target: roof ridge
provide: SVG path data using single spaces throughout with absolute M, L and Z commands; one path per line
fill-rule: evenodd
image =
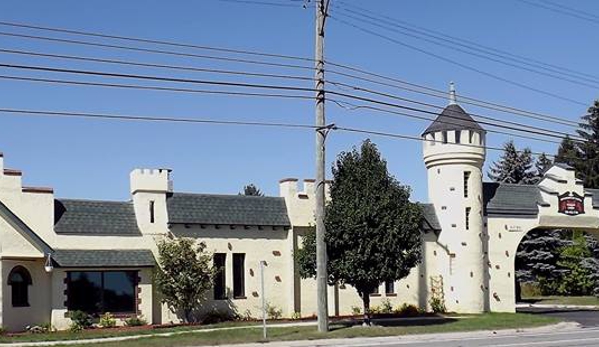
M 252 198 L 272 198 L 281 199 L 284 197 L 274 196 L 254 196 L 239 194 L 228 194 L 206 193 L 200 193 L 178 192 L 174 192 L 170 194 L 172 195 L 179 195 L 200 196 L 204 196 L 225 197 L 247 198 L 251 199 Z
M 132 200 L 124 200 L 126 201 L 118 200 L 101 200 L 103 199 L 98 200 L 94 199 L 76 198 L 56 198 L 53 200 L 62 201 L 71 201 L 86 202 L 90 202 L 111 203 L 132 204 Z

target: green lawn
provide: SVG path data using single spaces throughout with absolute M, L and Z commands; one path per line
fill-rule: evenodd
M 599 298 L 592 296 L 541 296 L 539 297 L 523 297 L 523 302 L 531 303 L 536 304 L 549 304 L 572 305 L 590 305 L 599 306 Z
M 416 321 L 401 321 L 385 326 L 366 327 L 333 324 L 331 332 L 323 334 L 317 332 L 315 326 L 272 328 L 268 329 L 270 341 L 335 338 L 369 337 L 429 333 L 482 330 L 491 330 L 542 326 L 559 322 L 559 319 L 542 316 L 523 314 L 492 313 L 488 314 L 468 316 L 468 318 L 458 319 L 449 317 L 444 320 L 427 321 L 423 320 Z M 216 345 L 230 343 L 246 343 L 262 341 L 262 330 L 258 328 L 242 328 L 231 330 L 202 332 L 198 329 L 193 332 L 166 337 L 146 337 L 134 340 L 114 342 L 100 343 L 103 347 L 177 346 L 206 345 Z M 50 336 L 70 339 L 74 338 L 93 337 L 90 335 L 73 335 L 57 333 Z M 1 342 L 9 342 L 5 337 Z M 30 337 L 37 337 L 42 335 L 32 335 Z M 73 346 L 85 346 L 83 345 L 69 345 Z

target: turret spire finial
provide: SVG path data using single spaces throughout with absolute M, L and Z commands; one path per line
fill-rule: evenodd
M 456 96 L 455 85 L 453 81 L 451 81 L 449 87 L 449 104 L 452 105 L 458 104 L 457 103 Z

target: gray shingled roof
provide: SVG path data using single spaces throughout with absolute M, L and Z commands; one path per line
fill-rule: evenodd
M 538 213 L 538 204 L 543 202 L 539 189 L 536 185 L 527 185 L 483 182 L 483 201 L 486 215 L 493 214 L 522 215 L 525 216 L 536 216 Z
M 599 207 L 599 189 L 585 189 L 585 193 L 589 193 L 592 194 L 592 203 L 593 207 Z
M 280 226 L 289 227 L 290 223 L 284 199 L 279 197 L 263 197 L 236 195 L 219 195 L 174 193 L 167 200 L 169 223 L 174 224 L 195 224 L 228 225 L 269 226 Z
M 463 108 L 456 104 L 452 104 L 447 106 L 422 134 L 423 135 L 434 132 L 457 130 L 466 130 L 485 131 L 471 116 L 467 114 Z
M 155 264 L 155 258 L 150 250 L 88 250 L 57 250 L 52 254 L 52 258 L 59 267 L 69 267 L 78 268 L 83 267 L 87 268 L 92 267 L 153 267 Z
M 87 200 L 81 200 L 61 199 L 55 201 L 55 233 L 60 234 L 101 235 L 136 236 L 141 235 L 136 219 L 132 202 L 97 201 Z
M 424 230 L 441 231 L 441 226 L 436 215 L 435 209 L 433 204 L 421 204 L 425 221 L 425 225 L 423 225 Z

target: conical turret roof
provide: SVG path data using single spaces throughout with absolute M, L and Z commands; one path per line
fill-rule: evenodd
M 447 106 L 422 134 L 423 135 L 430 133 L 442 131 L 465 130 L 484 131 L 484 129 L 460 106 L 456 104 L 451 104 Z

